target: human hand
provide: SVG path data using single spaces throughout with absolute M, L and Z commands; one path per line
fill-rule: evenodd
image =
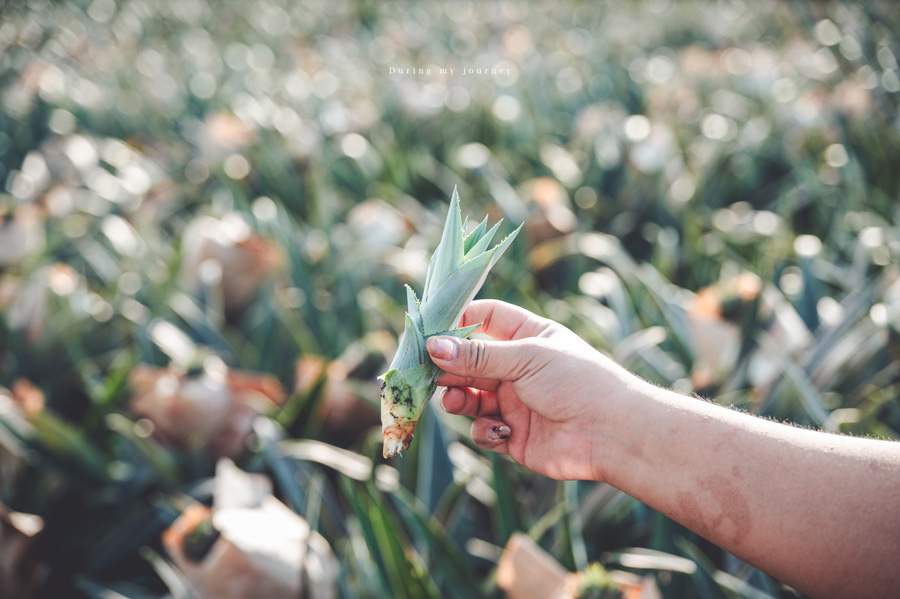
M 900 443 L 825 433 L 773 422 L 651 385 L 606 358 L 566 328 L 515 306 L 495 301 L 473 301 L 462 318 L 461 326 L 482 322 L 479 330 L 494 339 L 488 341 L 433 337 L 426 344 L 434 363 L 447 373 L 437 382 L 447 387 L 442 404 L 448 412 L 473 417 L 472 438 L 478 446 L 506 454 L 533 471 L 558 479 L 591 479 L 606 482 L 677 521 L 741 559 L 806 594 L 818 597 L 893 597 L 900 582 L 895 565 L 900 524 L 884 515 L 900 511 Z
M 472 340 L 433 336 L 427 340 L 427 348 L 435 364 L 447 373 L 437 382 L 447 388 L 441 404 L 447 412 L 475 418 L 471 430 L 473 441 L 480 447 L 507 454 L 533 471 L 558 479 L 608 480 L 606 465 L 609 449 L 605 440 L 610 434 L 611 411 L 620 409 L 637 389 L 647 384 L 592 348 L 568 328 L 520 308 L 500 301 L 485 300 L 472 303 L 463 315 L 460 327 L 482 322 L 479 330 L 495 340 Z

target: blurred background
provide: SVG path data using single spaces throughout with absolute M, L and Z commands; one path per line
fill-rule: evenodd
M 627 367 L 654 382 L 772 417 L 838 432 L 895 439 L 900 431 L 900 268 L 900 67 L 900 13 L 892 2 L 695 0 L 377 2 L 373 0 L 121 0 L 6 0 L 0 14 L 0 597 L 200 597 L 547 597 L 510 555 L 516 545 L 563 577 L 601 563 L 631 597 L 792 597 L 793 592 L 635 500 L 602 483 L 549 481 L 470 444 L 467 420 L 429 409 L 403 459 L 381 461 L 377 376 L 386 369 L 403 326 L 404 282 L 420 290 L 455 185 L 470 222 L 504 219 L 501 235 L 525 222 L 524 230 L 490 275 L 480 296 L 510 301 L 563 323 Z

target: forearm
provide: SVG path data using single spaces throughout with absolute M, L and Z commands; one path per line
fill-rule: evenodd
M 616 411 L 603 430 L 615 431 L 598 442 L 607 465 L 603 476 L 613 485 L 680 522 L 725 549 L 797 589 L 818 598 L 853 596 L 887 597 L 900 588 L 900 573 L 895 566 L 900 550 L 900 444 L 834 435 L 779 424 L 647 385 L 627 399 L 630 407 Z

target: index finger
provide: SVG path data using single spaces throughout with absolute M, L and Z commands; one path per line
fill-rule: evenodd
M 445 373 L 437 382 L 439 386 L 448 387 L 469 387 L 489 391 L 496 391 L 501 381 L 494 379 L 488 379 L 468 377 Z
M 472 302 L 462 316 L 460 327 L 481 323 L 478 332 L 483 333 L 497 340 L 504 341 L 514 340 L 538 336 L 550 326 L 551 322 L 515 305 L 496 300 L 478 300 Z

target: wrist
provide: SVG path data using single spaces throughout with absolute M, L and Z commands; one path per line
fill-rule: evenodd
M 616 392 L 605 393 L 596 400 L 603 406 L 598 423 L 594 428 L 591 457 L 593 479 L 623 489 L 644 465 L 648 437 L 653 435 L 653 425 L 657 408 L 661 403 L 666 390 L 657 387 L 623 370 Z

